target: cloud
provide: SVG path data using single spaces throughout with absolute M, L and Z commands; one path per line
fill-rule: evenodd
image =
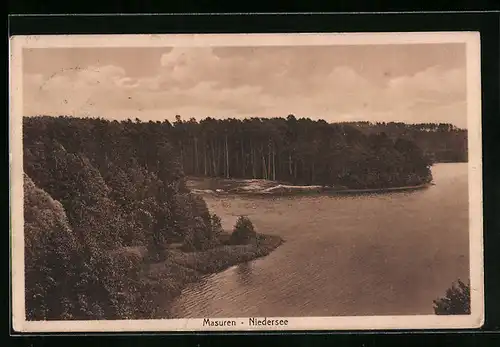
M 159 77 L 162 81 L 179 87 L 189 88 L 195 86 L 201 81 L 216 81 L 220 76 L 221 70 L 227 69 L 227 67 L 222 66 L 220 58 L 213 53 L 212 49 L 208 47 L 190 48 L 175 47 L 168 53 L 163 54 L 160 59 L 161 69 Z
M 409 98 L 424 97 L 428 99 L 440 100 L 444 99 L 448 100 L 451 98 L 455 99 L 465 98 L 466 92 L 466 74 L 464 69 L 444 69 L 438 66 L 434 66 L 410 76 L 404 76 L 393 79 L 389 82 L 389 89 L 392 94 L 396 96 L 405 96 Z
M 45 79 L 40 75 L 25 75 L 24 79 L 25 83 L 24 102 L 26 115 L 41 114 L 57 115 L 62 114 L 75 115 L 88 115 L 94 113 L 100 116 L 116 109 L 143 112 L 154 110 L 164 110 L 165 113 L 173 110 L 195 106 L 201 112 L 196 116 L 204 116 L 202 109 L 218 111 L 229 110 L 234 114 L 255 111 L 261 88 L 253 86 L 239 85 L 233 88 L 219 87 L 216 82 L 207 81 L 197 82 L 187 89 L 184 84 L 166 83 L 164 76 L 160 75 L 155 78 L 136 79 L 126 76 L 123 69 L 113 66 L 99 67 L 91 67 L 76 71 L 70 70 Z M 244 100 L 253 100 L 245 104 Z
M 125 72 L 122 68 L 111 66 L 96 67 L 92 66 L 84 69 L 71 69 L 62 71 L 58 74 L 44 78 L 39 75 L 24 75 L 24 82 L 25 114 L 55 114 L 81 115 L 95 112 L 100 112 L 113 105 L 126 101 L 126 96 L 121 93 L 123 87 L 119 84 L 125 77 Z
M 108 116 L 117 119 L 125 119 L 128 115 L 141 118 L 156 117 L 162 119 L 179 113 L 185 118 L 193 117 L 200 118 L 205 117 L 284 116 L 290 113 L 313 118 L 320 118 L 333 121 L 350 119 L 386 121 L 394 120 L 411 122 L 432 121 L 450 121 L 456 123 L 465 123 L 465 69 L 450 69 L 436 65 L 412 75 L 398 76 L 388 80 L 385 84 L 376 83 L 359 71 L 347 65 L 324 68 L 315 67 L 311 60 L 302 61 L 290 54 L 267 53 L 259 55 L 251 54 L 247 57 L 223 54 L 211 48 L 176 48 L 162 55 L 158 63 L 158 73 L 153 76 L 132 78 L 122 67 L 111 65 L 64 70 L 54 76 L 44 77 L 39 74 L 25 74 L 24 81 L 25 114 L 55 114 Z

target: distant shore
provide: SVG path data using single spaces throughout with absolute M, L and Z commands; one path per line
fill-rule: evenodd
M 385 193 L 399 191 L 406 191 L 419 190 L 427 188 L 435 184 L 432 183 L 426 183 L 424 184 L 416 185 L 412 186 L 392 187 L 387 188 L 365 189 L 352 189 L 334 190 L 328 191 L 330 190 L 325 190 L 326 192 L 330 192 L 338 194 L 353 194 L 376 193 Z
M 427 188 L 433 185 L 433 183 L 426 183 L 418 185 L 395 187 L 380 188 L 356 189 L 340 186 L 336 186 L 330 187 L 318 185 L 294 185 L 282 183 L 276 181 L 260 179 L 229 179 L 198 177 L 188 177 L 188 185 L 194 193 L 205 195 L 218 195 L 229 194 L 259 196 L 281 196 L 315 194 L 338 195 L 375 194 L 419 190 Z

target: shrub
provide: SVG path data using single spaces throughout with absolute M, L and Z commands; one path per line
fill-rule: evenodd
M 237 221 L 231 235 L 230 242 L 232 244 L 248 244 L 256 242 L 257 235 L 254 229 L 253 224 L 249 218 L 245 216 L 240 216 Z
M 459 279 L 457 283 L 453 283 L 451 287 L 447 289 L 445 297 L 434 300 L 434 310 L 435 314 L 440 315 L 457 315 L 470 314 L 470 285 L 463 282 Z
M 216 214 L 215 213 L 211 215 L 211 223 L 212 231 L 215 236 L 219 237 L 223 230 L 220 217 Z

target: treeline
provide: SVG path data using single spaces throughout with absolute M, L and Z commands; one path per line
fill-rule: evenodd
M 467 162 L 468 158 L 468 134 L 466 129 L 462 129 L 448 123 L 431 123 L 409 124 L 398 122 L 382 122 L 378 123 L 362 122 L 344 123 L 353 126 L 366 134 L 370 134 L 384 132 L 391 138 L 403 138 L 415 142 L 422 150 L 425 156 L 434 162 Z
M 219 243 L 220 221 L 217 216 L 210 214 L 204 201 L 190 192 L 186 186 L 176 150 L 167 141 L 170 125 L 149 123 L 135 124 L 131 122 L 120 123 L 94 119 L 36 117 L 25 118 L 23 123 L 24 173 L 24 186 L 26 314 L 28 320 L 72 319 L 115 319 L 156 317 L 161 306 L 154 301 L 158 292 L 164 300 L 178 290 L 176 278 L 180 274 L 168 273 L 159 280 L 148 279 L 144 272 L 144 259 L 133 251 L 139 246 L 148 249 L 148 262 L 169 261 L 164 251 L 166 245 L 176 243 L 186 251 L 203 250 L 214 247 Z M 170 267 L 174 273 L 176 268 L 173 262 Z
M 185 121 L 178 115 L 171 127 L 162 123 L 168 137 L 172 139 L 180 154 L 180 158 L 184 171 L 188 175 L 233 178 L 256 178 L 276 180 L 298 184 L 340 185 L 350 188 L 378 188 L 416 185 L 428 182 L 431 178 L 429 168 L 430 160 L 412 140 L 401 138 L 392 138 L 384 132 L 375 132 L 366 134 L 355 126 L 347 124 L 330 124 L 324 121 L 315 121 L 305 118 L 298 119 L 290 114 L 287 118 L 273 118 L 269 119 L 255 118 L 241 120 L 233 119 L 218 120 L 207 118 L 198 122 L 194 119 Z
M 53 124 L 51 138 L 67 137 L 65 147 L 70 151 L 78 151 L 82 146 L 92 152 L 93 164 L 101 170 L 107 165 L 105 161 L 123 160 L 125 167 L 135 166 L 134 160 L 148 171 L 155 170 L 156 160 L 163 146 L 171 146 L 180 163 L 179 169 L 187 175 L 235 178 L 257 178 L 275 180 L 297 184 L 341 185 L 350 188 L 378 188 L 416 185 L 428 182 L 431 178 L 429 166 L 431 161 L 412 140 L 388 135 L 384 132 L 365 133 L 357 127 L 347 124 L 331 124 L 290 115 L 286 118 L 274 118 L 268 119 L 254 118 L 242 120 L 232 119 L 219 120 L 207 118 L 198 122 L 193 119 L 186 121 L 177 116 L 175 122 L 144 122 L 127 120 L 123 122 L 94 119 L 80 119 L 64 117 L 54 118 L 30 118 L 32 123 L 36 122 Z M 123 173 L 118 172 L 114 177 Z

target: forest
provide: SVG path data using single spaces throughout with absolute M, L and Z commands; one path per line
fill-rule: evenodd
M 40 116 L 23 118 L 25 258 L 26 298 L 27 319 L 113 319 L 158 317 L 160 308 L 156 301 L 159 292 L 164 300 L 179 294 L 184 279 L 194 277 L 193 267 L 180 266 L 182 259 L 170 258 L 165 245 L 178 245 L 185 252 L 205 252 L 195 266 L 208 272 L 234 262 L 234 248 L 223 248 L 220 218 L 209 212 L 205 201 L 187 188 L 185 175 L 261 178 L 299 183 L 341 184 L 350 187 L 383 187 L 420 184 L 431 180 L 429 167 L 432 161 L 412 139 L 396 138 L 389 132 L 366 132 L 353 125 L 333 124 L 294 117 L 269 119 L 221 120 L 184 121 L 179 117 L 173 122 L 110 121 L 96 118 L 49 117 Z M 258 249 L 241 246 L 236 257 L 241 261 L 266 254 L 272 247 Z M 162 272 L 154 274 L 147 272 L 147 264 L 161 264 Z M 241 224 L 253 233 L 250 221 Z M 146 250 L 146 256 L 138 253 L 139 246 Z
M 145 124 L 128 127 L 99 120 L 41 117 L 24 119 L 23 133 L 24 167 L 25 266 L 27 319 L 87 319 L 146 318 L 156 316 L 159 308 L 155 301 L 155 295 L 161 291 L 164 298 L 179 291 L 181 272 L 185 270 L 172 262 L 165 278 L 150 278 L 144 275 L 144 265 L 140 256 L 133 252 L 135 246 L 145 246 L 151 263 L 165 260 L 162 252 L 165 244 L 180 243 L 185 251 L 206 250 L 219 244 L 220 222 L 217 216 L 210 214 L 203 199 L 193 194 L 186 188 L 181 167 L 174 150 L 161 134 L 162 127 Z
M 306 118 L 297 118 L 293 114 L 285 118 L 253 118 L 241 120 L 233 119 L 219 120 L 208 118 L 198 121 L 192 119 L 185 121 L 179 115 L 169 127 L 171 133 L 170 137 L 178 151 L 185 175 L 233 178 L 255 178 L 273 180 L 294 184 L 341 186 L 353 189 L 395 187 L 417 185 L 431 181 L 429 166 L 435 161 L 466 161 L 466 133 L 447 124 L 423 125 L 409 125 L 401 123 L 338 123 L 330 124 L 322 120 L 316 121 Z
M 65 147 L 75 152 L 83 143 L 101 157 L 95 159 L 101 167 L 105 161 L 118 155 L 128 161 L 138 158 L 146 169 L 151 165 L 146 158 L 161 149 L 150 141 L 156 141 L 168 146 L 176 153 L 182 173 L 189 176 L 266 179 L 294 184 L 309 185 L 340 186 L 352 189 L 381 188 L 417 185 L 431 181 L 430 166 L 433 162 L 448 161 L 466 161 L 467 133 L 448 124 L 425 124 L 409 125 L 401 123 L 328 123 L 290 115 L 286 118 L 264 119 L 260 118 L 219 120 L 208 118 L 198 121 L 192 119 L 185 121 L 178 115 L 175 122 L 144 122 L 127 120 L 123 122 L 94 119 L 70 119 L 66 117 L 48 119 L 44 117 L 29 118 L 32 123 L 40 122 L 52 128 L 54 138 L 68 134 Z M 126 143 L 116 143 L 127 136 L 133 140 Z
M 433 162 L 468 162 L 468 143 L 467 130 L 458 128 L 452 124 L 444 123 L 431 123 L 407 124 L 400 122 L 377 123 L 363 122 L 352 122 L 347 124 L 357 128 L 366 134 L 385 132 L 392 138 L 404 138 L 415 142 L 423 151 L 424 155 L 428 157 Z

